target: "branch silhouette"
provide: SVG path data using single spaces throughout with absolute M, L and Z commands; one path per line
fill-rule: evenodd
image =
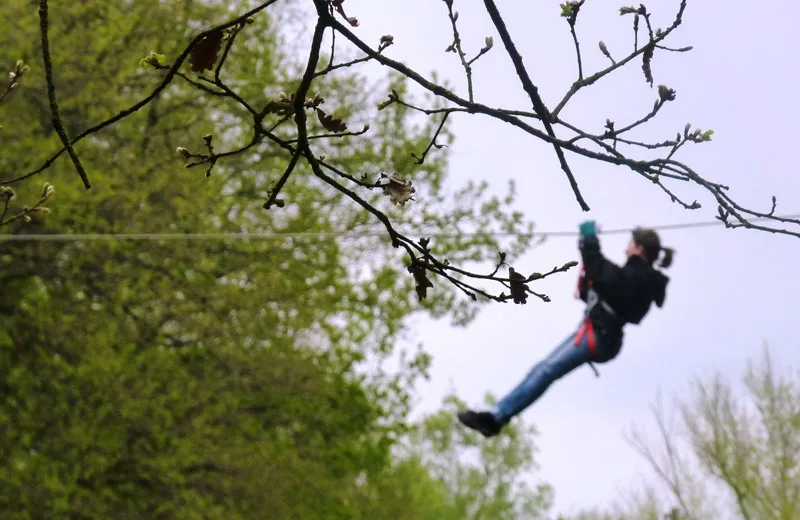
M 32 171 L 17 175 L 0 174 L 0 187 L 22 182 L 48 169 L 63 152 L 67 150 L 83 179 L 84 173 L 72 146 L 88 136 L 104 130 L 151 103 L 176 79 L 203 93 L 227 99 L 250 114 L 252 138 L 246 145 L 227 151 L 215 151 L 211 135 L 203 136 L 205 151 L 195 152 L 184 146 L 176 151 L 189 168 L 204 165 L 209 176 L 218 162 L 246 153 L 262 141 L 274 144 L 287 159 L 286 168 L 270 188 L 264 209 L 285 206 L 281 193 L 303 163 L 313 175 L 381 222 L 393 247 L 402 250 L 408 261 L 406 267 L 414 278 L 418 297 L 423 300 L 434 286 L 429 277 L 442 279 L 473 299 L 526 304 L 528 294 L 547 302 L 550 298 L 529 288 L 531 283 L 568 270 L 576 264 L 572 261 L 543 273 L 521 274 L 505 262 L 505 253 L 499 252 L 493 271 L 485 275 L 442 260 L 429 238 L 408 236 L 397 230 L 391 219 L 364 195 L 378 189 L 395 205 L 419 204 L 412 181 L 404 179 L 406 172 L 395 172 L 374 178 L 345 171 L 314 149 L 316 143 L 345 136 L 356 138 L 369 130 L 369 124 L 360 131 L 348 130 L 347 123 L 321 108 L 325 100 L 318 93 L 309 98 L 314 82 L 335 71 L 374 62 L 396 72 L 432 95 L 439 105 L 426 107 L 410 102 L 394 90 L 377 108 L 378 112 L 395 103 L 436 119 L 435 131 L 420 156 L 413 150 L 407 151 L 420 165 L 441 147 L 436 138 L 455 117 L 486 117 L 501 121 L 552 147 L 581 209 L 590 210 L 567 159 L 567 153 L 626 168 L 659 188 L 674 202 L 691 211 L 702 205 L 677 192 L 675 186 L 697 188 L 711 195 L 718 206 L 716 217 L 729 228 L 745 228 L 800 237 L 800 219 L 775 216 L 777 203 L 774 196 L 768 212 L 743 207 L 729 195 L 730 188 L 705 177 L 674 156 L 686 145 L 710 142 L 713 132 L 686 126 L 667 139 L 651 142 L 637 138 L 634 132 L 653 122 L 668 103 L 676 102 L 676 91 L 660 83 L 652 109 L 634 121 L 620 126 L 608 118 L 602 130 L 582 128 L 561 115 L 572 98 L 639 59 L 646 83 L 654 87 L 652 62 L 655 52 L 689 52 L 691 47 L 670 47 L 665 42 L 681 25 L 687 2 L 680 0 L 677 11 L 666 29 L 654 28 L 651 14 L 645 6 L 620 8 L 620 16 L 633 18 L 634 40 L 632 49 L 624 56 L 615 58 L 603 42 L 598 45 L 611 64 L 593 73 L 585 69 L 576 22 L 585 11 L 583 0 L 560 5 L 575 48 L 578 77 L 550 111 L 542 98 L 495 0 L 483 0 L 485 9 L 531 105 L 531 111 L 490 106 L 477 100 L 473 82 L 475 61 L 490 52 L 497 52 L 491 36 L 485 38 L 485 45 L 470 58 L 465 50 L 454 0 L 443 0 L 454 40 L 445 51 L 455 53 L 464 69 L 467 85 L 466 98 L 415 71 L 411 67 L 387 55 L 396 38 L 385 34 L 374 48 L 353 32 L 362 22 L 344 12 L 344 0 L 312 0 L 316 14 L 315 29 L 307 50 L 307 63 L 294 91 L 269 100 L 260 107 L 225 81 L 223 72 L 239 33 L 247 30 L 252 18 L 267 11 L 278 0 L 269 0 L 231 19 L 198 33 L 170 65 L 165 58 L 152 52 L 141 62 L 164 77 L 150 93 L 128 108 L 68 139 L 59 122 L 51 73 L 47 73 L 55 126 L 64 146 Z M 346 45 L 361 55 L 350 60 L 337 62 L 337 45 Z M 320 63 L 324 34 L 331 33 L 331 52 L 326 63 Z M 42 43 L 46 48 L 46 1 L 43 0 Z M 323 130 L 310 129 L 309 111 L 315 115 Z M 644 20 L 645 34 L 639 35 L 640 21 Z M 498 274 L 506 267 L 507 276 Z M 0 98 L 2 102 L 10 88 Z

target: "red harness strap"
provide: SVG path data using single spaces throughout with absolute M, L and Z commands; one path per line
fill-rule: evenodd
M 575 346 L 578 347 L 585 334 L 588 335 L 587 342 L 588 340 L 588 347 L 590 355 L 594 355 L 596 350 L 596 340 L 594 328 L 591 320 L 587 317 L 580 328 L 576 336 L 574 343 Z
M 583 339 L 584 335 L 588 334 L 588 345 L 590 354 L 594 356 L 596 349 L 596 341 L 594 328 L 592 323 L 588 316 L 587 316 L 584 322 L 578 332 L 574 344 L 576 347 L 580 345 L 581 340 Z M 579 298 L 580 292 L 585 281 L 584 277 L 585 273 L 585 267 L 582 263 L 581 267 L 581 271 L 575 293 L 575 297 Z M 592 281 L 588 279 L 589 286 L 593 285 Z

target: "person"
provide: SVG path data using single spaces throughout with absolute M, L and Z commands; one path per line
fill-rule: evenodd
M 600 247 L 595 221 L 586 221 L 579 226 L 579 248 L 583 263 L 576 296 L 586 303 L 583 319 L 577 329 L 547 357 L 535 365 L 516 387 L 488 411 L 461 410 L 457 418 L 465 426 L 479 432 L 488 438 L 498 434 L 507 423 L 541 397 L 553 382 L 587 363 L 594 369 L 593 363 L 606 363 L 616 358 L 622 347 L 624 324 L 639 324 L 654 303 L 660 308 L 664 304 L 669 277 L 653 266 L 663 252 L 659 267 L 666 268 L 672 264 L 674 250 L 662 247 L 659 235 L 653 229 L 635 228 L 626 249 L 627 262 L 621 267 L 605 258 Z

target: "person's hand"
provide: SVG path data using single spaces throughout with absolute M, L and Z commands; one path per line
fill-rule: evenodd
M 586 221 L 580 224 L 579 228 L 580 236 L 581 238 L 585 238 L 591 236 L 596 236 L 596 223 L 593 219 L 589 221 Z

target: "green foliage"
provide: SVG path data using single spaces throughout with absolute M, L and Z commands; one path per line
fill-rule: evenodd
M 461 518 L 452 503 L 449 491 L 440 480 L 433 477 L 426 466 L 418 458 L 408 458 L 395 461 L 380 472 L 362 480 L 357 487 L 348 518 L 355 520 L 366 520 L 378 518 L 388 518 L 402 520 L 460 520 Z
M 668 509 L 663 505 L 662 501 L 653 488 L 647 486 L 642 493 L 634 490 L 628 491 L 624 501 L 616 503 L 610 508 L 603 508 L 585 509 L 573 514 L 564 514 L 557 516 L 556 520 L 685 520 L 683 516 L 679 515 L 676 510 L 665 513 Z
M 746 391 L 743 399 L 735 395 L 730 384 L 718 376 L 706 382 L 696 382 L 693 400 L 681 404 L 682 417 L 692 451 L 705 476 L 726 488 L 740 518 L 788 519 L 800 516 L 800 474 L 797 470 L 800 465 L 800 377 L 778 374 L 765 347 L 763 360 L 759 367 L 750 362 L 743 380 Z
M 93 240 L 50 242 L 0 242 L 0 389 L 4 404 L 0 417 L 0 509 L 10 518 L 289 518 L 420 518 L 446 518 L 448 492 L 418 461 L 391 462 L 392 447 L 403 434 L 415 381 L 426 374 L 429 356 L 398 347 L 410 316 L 420 311 L 466 324 L 480 307 L 441 283 L 421 308 L 399 254 L 383 239 L 363 235 L 354 239 L 288 237 L 276 240 Z M 199 150 L 208 134 L 219 151 L 239 148 L 250 140 L 240 130 L 249 114 L 185 82 L 177 82 L 143 110 L 75 145 L 94 187 L 86 192 L 67 157 L 59 158 L 46 173 L 59 192 L 51 214 L 33 213 L 2 228 L 13 234 L 238 232 L 323 233 L 375 231 L 367 215 L 301 169 L 282 192 L 286 205 L 267 212 L 261 207 L 287 155 L 265 142 L 252 148 L 253 153 L 219 160 L 208 179 L 200 169 L 184 168 L 175 149 Z M 51 45 L 62 119 L 70 136 L 121 111 L 149 93 L 161 81 L 163 70 L 200 28 L 226 18 L 233 4 L 145 0 L 137 2 L 78 2 L 51 7 Z M 412 179 L 424 204 L 395 208 L 379 193 L 367 194 L 388 213 L 429 231 L 507 231 L 522 223 L 521 214 L 507 210 L 514 197 L 488 197 L 486 185 L 471 184 L 452 195 L 445 191 L 446 149 L 439 150 L 418 166 L 410 154 L 424 149 L 432 126 L 417 125 L 408 109 L 396 104 L 367 121 L 366 79 L 341 71 L 319 82 L 329 110 L 353 127 L 368 121 L 372 131 L 359 139 L 345 137 L 326 143 L 329 161 L 353 171 L 395 170 Z M 46 87 L 40 67 L 32 66 L 22 86 L 10 95 L 0 156 L 3 179 L 34 168 L 60 145 L 51 127 Z M 247 99 L 262 99 L 291 89 L 297 60 L 282 51 L 272 17 L 260 16 L 240 34 L 223 74 Z M 22 56 L 27 63 L 39 63 L 38 19 L 25 0 L 11 0 L 0 5 L 2 18 L 14 21 L 14 30 L 0 34 L 3 58 Z M 438 240 L 430 245 L 456 262 L 493 256 L 501 245 L 487 234 Z M 25 201 L 40 195 L 31 182 L 14 187 Z M 511 258 L 530 245 L 527 239 L 503 247 Z M 401 359 L 399 370 L 389 371 L 383 364 L 392 355 Z M 405 93 L 403 82 L 392 76 L 387 82 Z
M 533 439 L 537 431 L 520 420 L 508 425 L 501 435 L 486 440 L 479 434 L 460 425 L 454 418 L 458 410 L 466 405 L 455 396 L 447 396 L 441 411 L 426 416 L 411 434 L 402 451 L 410 460 L 419 461 L 442 483 L 447 491 L 447 500 L 454 511 L 453 517 L 466 520 L 483 518 L 517 520 L 531 520 L 544 519 L 552 504 L 553 491 L 549 485 L 542 483 L 532 486 L 526 480 L 537 468 Z M 487 396 L 487 404 L 493 401 Z
M 316 364 L 305 354 L 276 352 L 264 349 L 148 349 L 114 344 L 115 328 L 111 322 L 96 325 L 96 335 L 81 352 L 81 364 L 70 362 L 76 351 L 53 352 L 53 342 L 23 338 L 32 348 L 23 353 L 4 350 L 3 366 L 17 367 L 8 374 L 4 389 L 8 404 L 0 416 L 0 428 L 5 434 L 1 451 L 4 464 L 0 502 L 4 511 L 18 511 L 22 518 L 35 511 L 89 518 L 254 518 L 262 511 L 274 511 L 277 518 L 292 518 L 296 512 L 319 508 L 334 510 L 343 507 L 333 483 L 354 476 L 356 468 L 380 466 L 386 451 L 378 445 L 358 438 L 375 427 L 376 410 L 359 386 Z M 340 413 L 323 413 L 334 406 Z
M 658 480 L 645 486 L 642 493 L 631 492 L 610 511 L 586 511 L 562 518 L 572 520 L 620 520 L 637 519 L 668 520 L 713 520 L 717 518 L 783 520 L 800 517 L 800 424 L 800 379 L 796 374 L 778 373 L 766 348 L 760 365 L 749 363 L 743 378 L 743 394 L 737 395 L 733 385 L 719 374 L 709 378 L 695 380 L 691 398 L 676 400 L 677 424 L 667 418 L 671 413 L 665 410 L 659 401 L 654 409 L 657 439 L 649 439 L 635 431 L 630 441 L 652 468 Z

